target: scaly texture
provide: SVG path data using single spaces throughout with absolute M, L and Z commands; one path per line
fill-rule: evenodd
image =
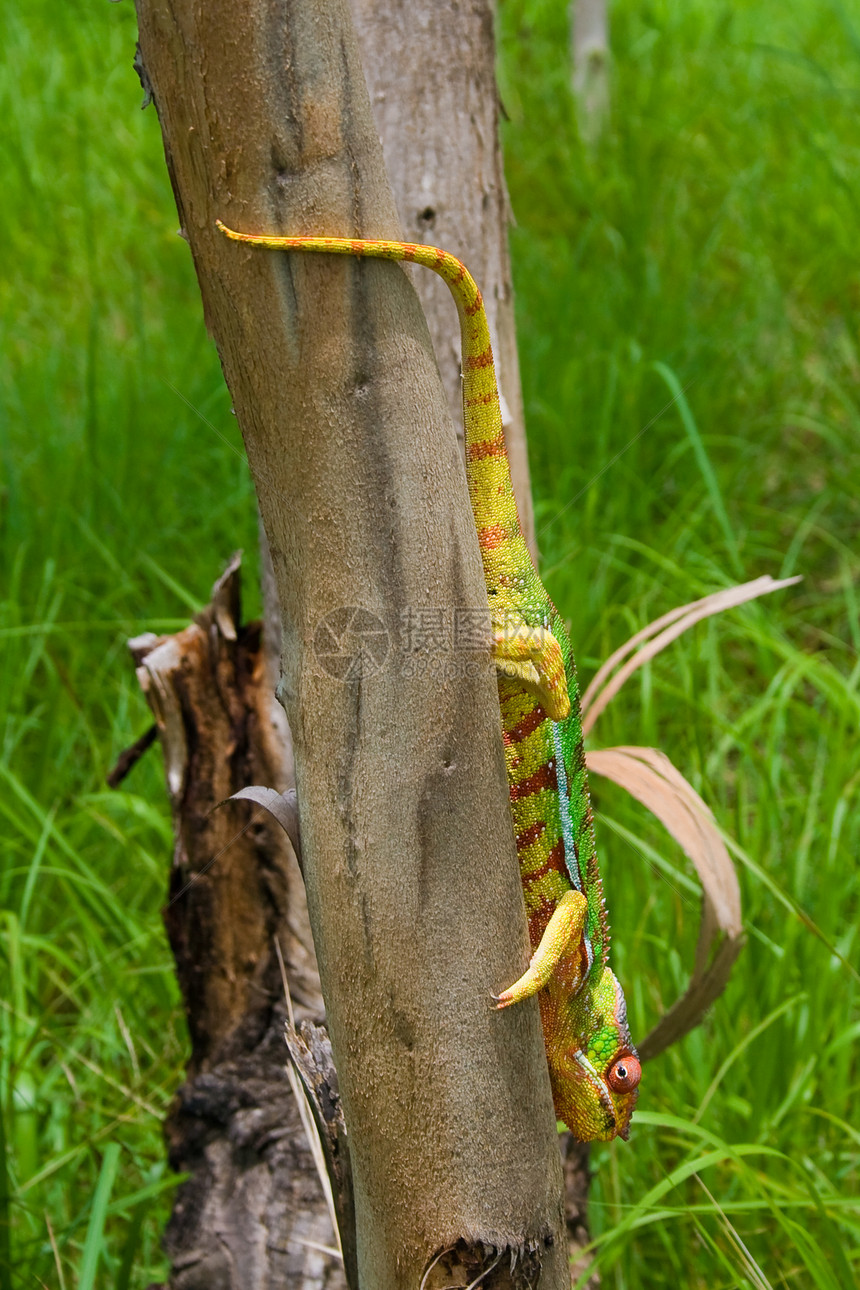
M 414 262 L 432 269 L 448 284 L 457 305 L 462 335 L 464 412 L 468 486 L 483 564 L 490 611 L 513 821 L 533 954 L 527 972 L 496 1000 L 504 1008 L 537 992 L 556 1111 L 581 1141 L 627 1137 L 641 1071 L 628 1029 L 623 991 L 607 965 L 608 929 L 593 834 L 574 661 L 565 626 L 543 586 L 523 538 L 508 465 L 490 337 L 480 291 L 462 263 L 441 249 L 415 244 L 320 237 L 284 237 L 235 233 L 218 222 L 219 228 L 231 239 L 262 247 Z

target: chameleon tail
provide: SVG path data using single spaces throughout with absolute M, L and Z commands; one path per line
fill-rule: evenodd
M 332 253 L 352 256 L 412 262 L 431 269 L 446 282 L 455 301 L 461 325 L 463 361 L 463 394 L 468 486 L 488 588 L 515 588 L 536 575 L 521 529 L 508 463 L 488 322 L 479 289 L 464 265 L 454 256 L 436 247 L 385 240 L 356 240 L 341 238 L 274 236 L 239 233 L 226 228 L 219 219 L 216 226 L 231 239 L 251 245 L 277 249 Z

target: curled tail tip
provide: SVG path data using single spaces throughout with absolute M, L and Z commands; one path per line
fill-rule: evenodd
M 227 227 L 220 219 L 216 218 L 215 225 L 219 232 L 220 232 L 232 240 L 241 241 L 245 240 L 244 235 L 233 230 Z

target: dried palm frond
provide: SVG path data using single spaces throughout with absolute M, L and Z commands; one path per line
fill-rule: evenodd
M 588 734 L 599 716 L 634 671 L 661 651 L 685 631 L 703 619 L 798 582 L 800 577 L 778 580 L 766 575 L 752 581 L 727 588 L 672 610 L 643 628 L 610 656 L 597 672 L 582 696 L 583 733 Z M 606 680 L 623 659 L 627 659 L 610 681 Z M 641 644 L 641 650 L 627 658 Z
M 740 891 L 736 872 L 713 815 L 704 801 L 664 753 L 650 747 L 615 747 L 586 753 L 588 771 L 616 782 L 651 811 L 677 841 L 694 866 L 704 891 L 696 959 L 686 992 L 667 1010 L 639 1047 L 642 1058 L 652 1058 L 694 1028 L 724 988 L 743 943 Z M 632 673 L 694 624 L 711 615 L 798 582 L 799 578 L 775 580 L 767 576 L 707 596 L 671 611 L 636 633 L 601 666 L 582 697 L 583 729 L 586 734 Z

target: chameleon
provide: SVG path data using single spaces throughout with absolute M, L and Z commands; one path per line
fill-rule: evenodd
M 463 263 L 438 247 L 394 241 L 250 234 L 233 231 L 218 220 L 217 227 L 227 237 L 250 246 L 412 262 L 430 268 L 448 284 L 460 319 L 467 484 L 485 576 L 513 823 L 532 952 L 526 973 L 494 999 L 496 1008 L 505 1008 L 537 994 L 556 1114 L 580 1141 L 627 1139 L 642 1069 L 629 1033 L 623 991 L 608 965 L 609 931 L 593 831 L 575 666 L 566 626 L 543 585 L 522 533 L 508 462 L 489 328 L 480 291 Z

